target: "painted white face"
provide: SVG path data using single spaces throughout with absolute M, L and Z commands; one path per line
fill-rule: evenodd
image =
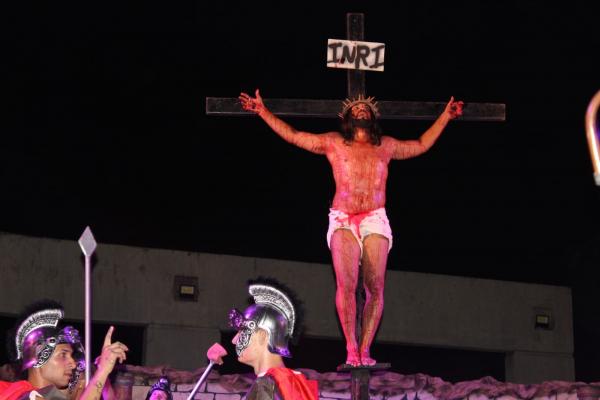
M 243 325 L 234 338 L 232 342 L 236 345 L 236 353 L 240 358 L 244 351 L 250 344 L 253 335 L 256 330 L 257 326 L 255 321 L 244 321 Z
M 251 333 L 247 345 L 238 353 L 238 344 L 242 339 L 243 331 L 238 332 L 232 341 L 236 346 L 236 352 L 238 356 L 238 361 L 247 365 L 254 366 L 257 360 L 259 360 L 261 356 L 264 352 L 268 352 L 267 345 L 268 337 L 266 340 L 264 335 L 268 335 L 265 331 L 258 329 Z
M 238 332 L 232 341 L 236 346 L 236 353 L 239 357 L 248 346 L 251 338 L 257 327 L 256 321 L 246 319 L 243 313 L 236 309 L 232 309 L 229 314 L 229 325 L 238 331 Z

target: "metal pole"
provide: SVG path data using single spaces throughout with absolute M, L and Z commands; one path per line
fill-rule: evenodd
M 91 292 L 91 272 L 90 257 L 86 256 L 85 259 L 85 361 L 86 365 L 85 374 L 85 381 L 86 387 L 89 382 L 90 378 L 91 354 Z
M 85 361 L 86 365 L 85 372 L 85 381 L 86 387 L 90 379 L 91 359 L 91 340 L 92 336 L 91 323 L 92 298 L 91 279 L 91 258 L 96 248 L 97 244 L 88 225 L 79 239 L 79 244 L 84 255 L 85 259 Z
M 208 375 L 214 364 L 214 363 L 211 359 L 210 361 L 204 372 L 200 378 L 199 379 L 192 391 L 188 397 L 187 400 L 192 400 L 194 396 L 200 387 L 201 385 L 206 379 Z
M 598 91 L 590 102 L 586 112 L 586 116 L 585 120 L 586 124 L 586 134 L 594 170 L 594 176 L 596 185 L 600 186 L 600 139 L 599 134 L 596 129 L 596 119 L 597 111 L 600 106 L 600 91 Z

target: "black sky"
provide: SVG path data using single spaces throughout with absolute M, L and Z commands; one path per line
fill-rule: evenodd
M 346 72 L 324 67 L 327 38 L 345 38 L 345 12 L 365 12 L 366 40 L 386 43 L 385 72 L 367 74 L 367 93 L 383 100 L 445 101 L 452 95 L 467 102 L 497 102 L 507 104 L 506 123 L 453 122 L 432 150 L 416 159 L 390 165 L 387 208 L 396 240 L 388 262 L 391 269 L 565 285 L 590 284 L 588 265 L 598 265 L 600 190 L 594 186 L 583 123 L 587 103 L 600 87 L 598 22 L 591 11 L 575 2 L 551 6 L 544 2 L 449 3 L 417 2 L 364 2 L 355 8 L 347 2 L 294 3 L 266 6 L 253 1 L 245 3 L 184 1 L 180 2 L 7 4 L 3 38 L 2 131 L 0 135 L 0 178 L 2 183 L 0 231 L 76 240 L 88 224 L 101 242 L 329 263 L 325 237 L 328 207 L 335 188 L 326 159 L 285 144 L 257 118 L 206 117 L 204 97 L 233 97 L 259 87 L 264 97 L 344 99 Z M 399 139 L 418 137 L 431 122 L 383 121 L 383 131 Z M 287 121 L 301 129 L 318 132 L 336 129 L 338 121 L 294 118 Z

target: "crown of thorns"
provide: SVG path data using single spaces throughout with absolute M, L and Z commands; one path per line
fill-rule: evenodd
M 343 103 L 343 107 L 341 113 L 338 114 L 339 117 L 343 119 L 345 114 L 353 107 L 358 104 L 365 104 L 370 107 L 371 110 L 375 117 L 379 117 L 380 116 L 377 104 L 374 97 L 370 96 L 371 97 L 366 97 L 360 93 L 357 98 L 351 99 L 346 99 Z

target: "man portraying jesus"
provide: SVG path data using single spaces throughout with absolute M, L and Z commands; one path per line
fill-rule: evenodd
M 318 134 L 299 131 L 277 117 L 266 108 L 257 88 L 254 98 L 243 92 L 239 97 L 243 109 L 254 112 L 264 120 L 272 130 L 289 143 L 314 153 L 325 155 L 330 162 L 336 187 L 335 194 L 329 216 L 329 226 L 327 237 L 336 277 L 336 307 L 346 341 L 347 357 L 346 363 L 353 366 L 377 364 L 370 356 L 370 348 L 382 315 L 384 300 L 383 293 L 387 256 L 392 244 L 392 235 L 385 209 L 386 189 L 389 162 L 418 156 L 427 151 L 436 141 L 450 120 L 462 115 L 463 102 L 457 101 L 452 97 L 439 117 L 417 140 L 398 140 L 389 136 L 383 136 L 377 123 L 378 109 L 374 99 L 361 96 L 344 101 L 341 112 L 342 124 L 341 132 L 334 131 Z M 363 314 L 362 335 L 359 343 L 356 337 L 356 290 L 360 268 L 362 268 L 366 296 Z

